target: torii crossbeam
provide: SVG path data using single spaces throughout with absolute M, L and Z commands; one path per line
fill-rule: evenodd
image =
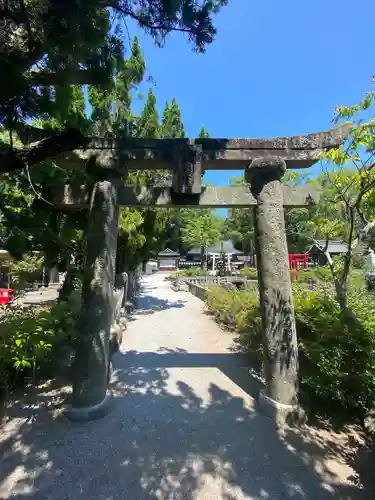
M 284 207 L 304 206 L 314 201 L 318 195 L 308 187 L 293 188 L 283 185 L 281 179 L 287 168 L 308 168 L 318 161 L 322 152 L 339 147 L 350 134 L 351 126 L 346 125 L 329 131 L 302 136 L 268 139 L 165 139 L 161 140 L 127 139 L 116 141 L 95 138 L 87 139 L 85 151 L 60 157 L 55 161 L 71 168 L 86 167 L 99 176 L 92 193 L 85 192 L 85 188 L 63 187 L 56 192 L 55 204 L 76 210 L 89 209 L 86 265 L 82 296 L 82 330 L 77 350 L 77 359 L 73 389 L 73 405 L 69 414 L 71 418 L 83 419 L 104 413 L 107 403 L 108 348 L 116 254 L 118 206 L 149 207 L 253 207 L 255 214 L 255 235 L 263 335 L 266 389 L 260 393 L 260 407 L 279 423 L 297 410 L 298 354 L 284 217 Z M 172 174 L 171 186 L 134 188 L 130 186 L 120 187 L 121 179 L 129 170 L 169 169 Z M 209 169 L 244 170 L 248 186 L 215 188 L 201 186 L 202 173 Z

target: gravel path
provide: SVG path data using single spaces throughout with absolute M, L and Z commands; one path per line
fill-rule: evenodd
M 161 274 L 144 278 L 138 306 L 125 334 L 121 353 L 116 355 L 114 391 L 116 403 L 111 413 L 101 420 L 84 424 L 72 424 L 62 417 L 55 420 L 42 418 L 33 423 L 24 424 L 17 418 L 8 423 L 0 441 L 0 499 L 67 500 L 98 500 L 179 499 L 216 500 L 271 499 L 316 500 L 357 498 L 357 490 L 348 478 L 353 472 L 339 457 L 340 450 L 335 437 L 305 429 L 295 430 L 286 428 L 283 433 L 277 432 L 271 420 L 257 411 L 254 397 L 260 386 L 248 374 L 243 357 L 231 351 L 233 340 L 230 334 L 222 331 L 202 310 L 203 303 L 186 292 L 173 292 Z

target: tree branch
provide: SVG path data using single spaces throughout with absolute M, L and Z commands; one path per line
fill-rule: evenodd
M 355 242 L 353 242 L 354 231 L 355 223 L 355 211 L 353 207 L 349 206 L 350 225 L 349 229 L 348 244 L 348 249 L 345 254 L 344 261 L 344 268 L 342 280 L 344 282 L 347 284 L 347 281 L 350 269 L 350 265 L 352 257 L 352 253 L 353 245 L 355 248 Z
M 85 141 L 84 135 L 77 129 L 69 129 L 55 134 L 38 142 L 38 143 L 28 148 L 15 150 L 11 149 L 4 153 L 0 154 L 0 176 L 4 174 L 20 170 L 26 167 L 35 165 L 47 159 L 52 158 L 64 152 L 73 150 L 83 145 Z
M 31 85 L 40 86 L 53 86 L 66 85 L 67 81 L 71 85 L 76 85 L 97 84 L 103 82 L 105 77 L 105 70 L 101 69 L 91 69 L 81 70 L 77 69 L 73 70 L 69 69 L 58 72 L 52 71 L 44 68 L 40 70 L 36 69 L 32 69 L 25 73 L 25 77 L 28 79 Z M 131 76 L 131 70 L 128 70 L 129 76 Z
M 40 141 L 47 138 L 51 136 L 51 134 L 57 133 L 57 131 L 52 129 L 44 129 L 29 125 L 19 122 L 15 122 L 17 123 L 12 123 L 12 130 L 15 131 L 23 144 L 28 144 Z
M 141 27 L 151 30 L 158 30 L 175 31 L 187 33 L 192 33 L 192 29 L 184 28 L 178 28 L 176 25 L 181 21 L 178 19 L 176 19 L 175 24 L 171 26 L 166 25 L 158 25 L 147 22 L 145 19 L 135 13 L 131 10 L 121 6 L 115 5 L 111 2 L 106 2 L 105 7 L 110 8 L 124 16 L 129 17 L 133 19 L 138 22 Z

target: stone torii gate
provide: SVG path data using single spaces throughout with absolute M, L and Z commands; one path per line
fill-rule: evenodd
M 302 136 L 268 139 L 125 139 L 117 142 L 103 139 L 89 139 L 80 161 L 95 174 L 96 181 L 91 196 L 82 188 L 76 189 L 66 185 L 56 195 L 55 202 L 61 206 L 89 210 L 89 223 L 87 232 L 85 277 L 83 283 L 81 320 L 73 382 L 73 397 L 72 406 L 67 414 L 72 419 L 95 419 L 107 411 L 109 400 L 107 394 L 109 355 L 109 335 L 112 318 L 112 305 L 115 270 L 118 206 L 139 207 L 207 207 L 217 208 L 253 207 L 255 212 L 255 234 L 264 348 L 264 371 L 266 386 L 259 396 L 259 404 L 263 411 L 280 423 L 298 408 L 298 351 L 284 218 L 284 207 L 300 207 L 314 201 L 316 194 L 308 187 L 293 188 L 282 184 L 281 178 L 287 169 L 309 168 L 318 160 L 321 152 L 340 146 L 351 132 L 348 125 L 328 131 Z M 172 187 L 120 187 L 128 170 L 168 169 L 172 171 Z M 226 187 L 204 187 L 201 183 L 202 172 L 209 170 L 244 170 L 248 186 Z M 59 160 L 72 168 L 73 156 L 67 155 Z

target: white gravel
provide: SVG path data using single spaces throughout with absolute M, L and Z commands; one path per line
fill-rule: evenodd
M 347 478 L 353 471 L 339 461 L 318 440 L 307 442 L 299 431 L 288 429 L 282 435 L 277 432 L 271 420 L 257 411 L 254 398 L 260 386 L 249 377 L 245 359 L 232 351 L 233 337 L 222 330 L 202 310 L 203 302 L 186 292 L 173 292 L 161 274 L 145 277 L 137 309 L 125 333 L 121 352 L 115 356 L 115 381 L 112 387 L 116 398 L 114 409 L 103 419 L 83 424 L 72 424 L 64 419 L 44 420 L 20 428 L 15 420 L 9 423 L 0 441 L 3 451 L 0 466 L 0 499 L 67 500 L 94 500 L 185 499 L 210 500 L 274 499 L 315 500 L 356 498 L 357 490 Z

